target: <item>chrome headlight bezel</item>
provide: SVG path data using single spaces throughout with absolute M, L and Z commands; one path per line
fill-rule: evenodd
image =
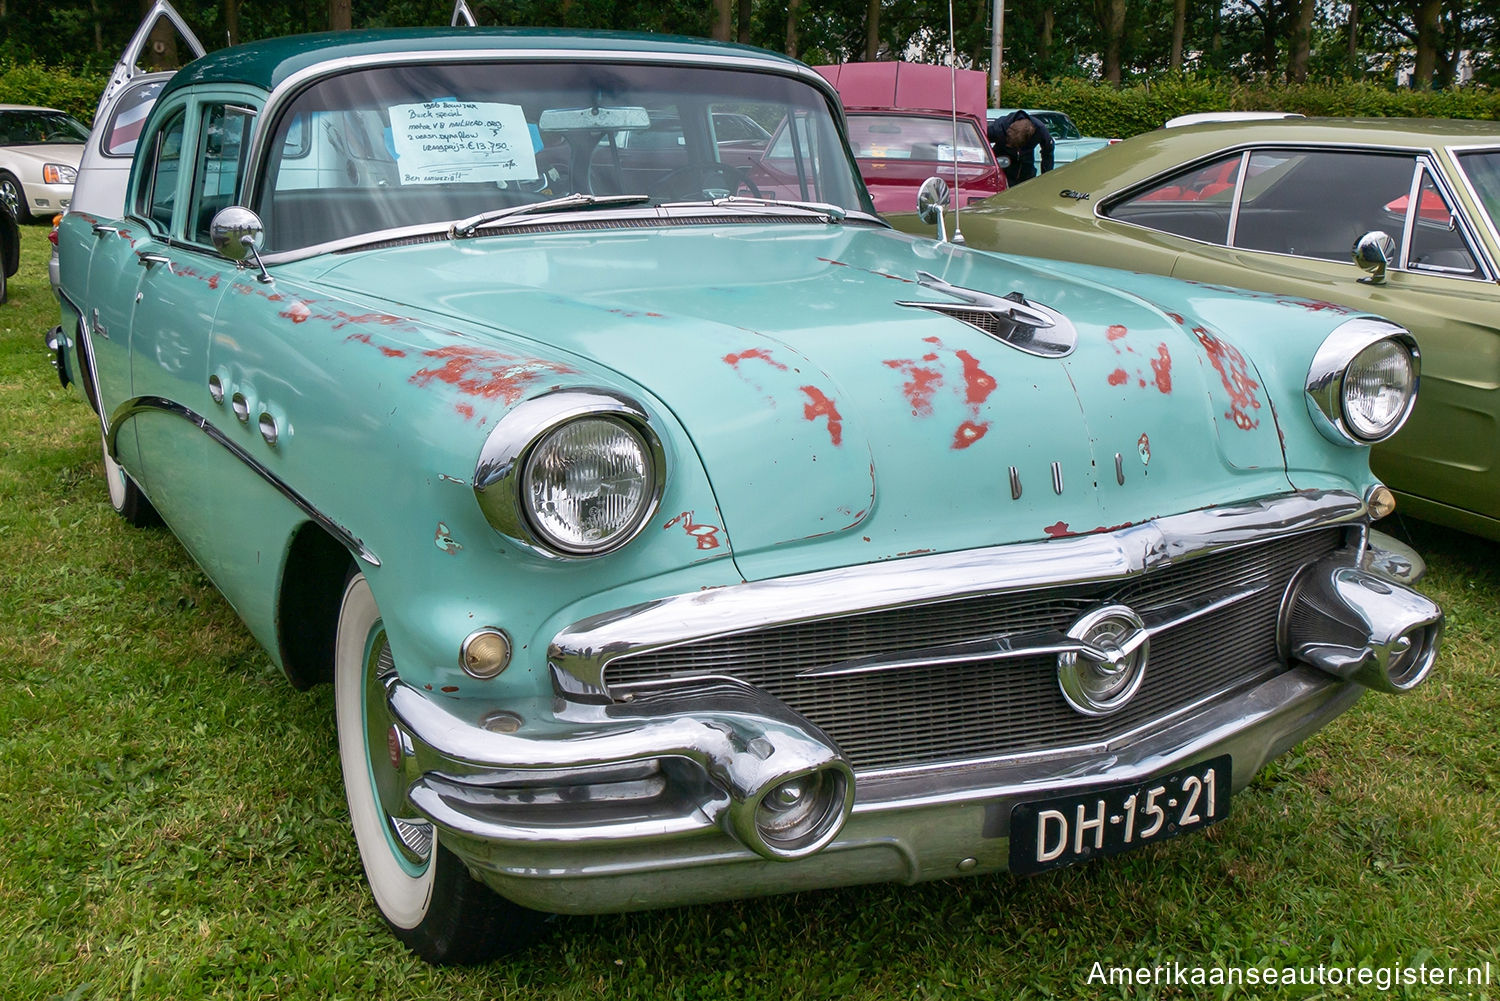
M 484 518 L 500 533 L 542 555 L 558 559 L 587 559 L 618 550 L 638 535 L 659 508 L 666 481 L 665 452 L 647 411 L 635 401 L 605 389 L 564 389 L 524 401 L 504 416 L 486 438 L 474 473 L 473 488 Z M 639 437 L 645 448 L 651 482 L 647 486 L 647 500 L 626 528 L 599 545 L 582 546 L 570 544 L 546 531 L 532 514 L 525 493 L 526 471 L 537 445 L 558 429 L 577 420 L 600 419 L 625 425 Z
M 1352 447 L 1366 447 L 1388 439 L 1399 431 L 1409 417 L 1416 400 L 1420 378 L 1420 354 L 1415 338 L 1408 330 L 1391 322 L 1370 317 L 1359 317 L 1342 323 L 1324 341 L 1314 356 L 1306 379 L 1306 394 L 1308 411 L 1313 422 L 1323 436 L 1336 444 Z M 1411 377 L 1405 400 L 1396 418 L 1382 431 L 1374 434 L 1364 434 L 1350 419 L 1346 407 L 1349 369 L 1362 353 L 1383 341 L 1392 342 L 1406 352 L 1410 360 Z

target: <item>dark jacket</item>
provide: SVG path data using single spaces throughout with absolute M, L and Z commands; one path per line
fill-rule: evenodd
M 1010 157 L 1010 165 L 1003 169 L 1011 186 L 1036 176 L 1035 151 L 1040 148 L 1041 172 L 1051 171 L 1054 165 L 1054 140 L 1043 123 L 1023 110 L 1019 110 L 987 124 L 987 137 L 997 157 L 1006 156 Z M 1032 123 L 1033 135 L 1028 141 L 1016 148 L 1007 145 L 1006 135 L 1012 125 L 1023 120 Z

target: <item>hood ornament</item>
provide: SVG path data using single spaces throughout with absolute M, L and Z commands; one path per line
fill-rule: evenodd
M 1067 318 L 1051 308 L 1029 301 L 1018 291 L 1002 296 L 950 284 L 929 273 L 918 271 L 918 280 L 922 287 L 951 296 L 961 302 L 898 301 L 896 305 L 925 309 L 945 315 L 964 323 L 1027 354 L 1050 358 L 1066 357 L 1075 349 L 1078 339 L 1076 330 Z

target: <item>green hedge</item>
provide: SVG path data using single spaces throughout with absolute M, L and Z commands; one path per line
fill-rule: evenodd
M 0 63 L 0 102 L 44 106 L 64 110 L 86 124 L 91 123 L 98 100 L 108 80 L 108 74 L 79 74 L 67 69 L 48 67 L 36 64 L 18 64 Z
M 1188 113 L 1229 110 L 1271 110 L 1297 112 L 1312 116 L 1454 118 L 1500 120 L 1500 92 L 1474 88 L 1433 91 L 1392 90 L 1363 82 L 1336 82 L 1288 86 L 1238 85 L 1226 82 L 1185 78 L 1121 88 L 1074 79 L 1047 81 L 1023 76 L 1005 78 L 1000 99 L 1003 106 L 1061 110 L 1069 115 L 1084 134 L 1122 138 L 1154 129 L 1171 117 Z

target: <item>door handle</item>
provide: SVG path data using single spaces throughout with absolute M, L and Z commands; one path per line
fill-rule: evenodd
M 104 236 L 105 234 L 118 235 L 119 231 L 118 228 L 96 223 L 92 227 L 93 233 L 97 236 Z
M 169 272 L 172 272 L 172 262 L 167 256 L 159 254 L 146 252 L 137 253 L 137 259 L 139 264 L 145 267 L 149 267 L 155 264 L 164 264 Z

